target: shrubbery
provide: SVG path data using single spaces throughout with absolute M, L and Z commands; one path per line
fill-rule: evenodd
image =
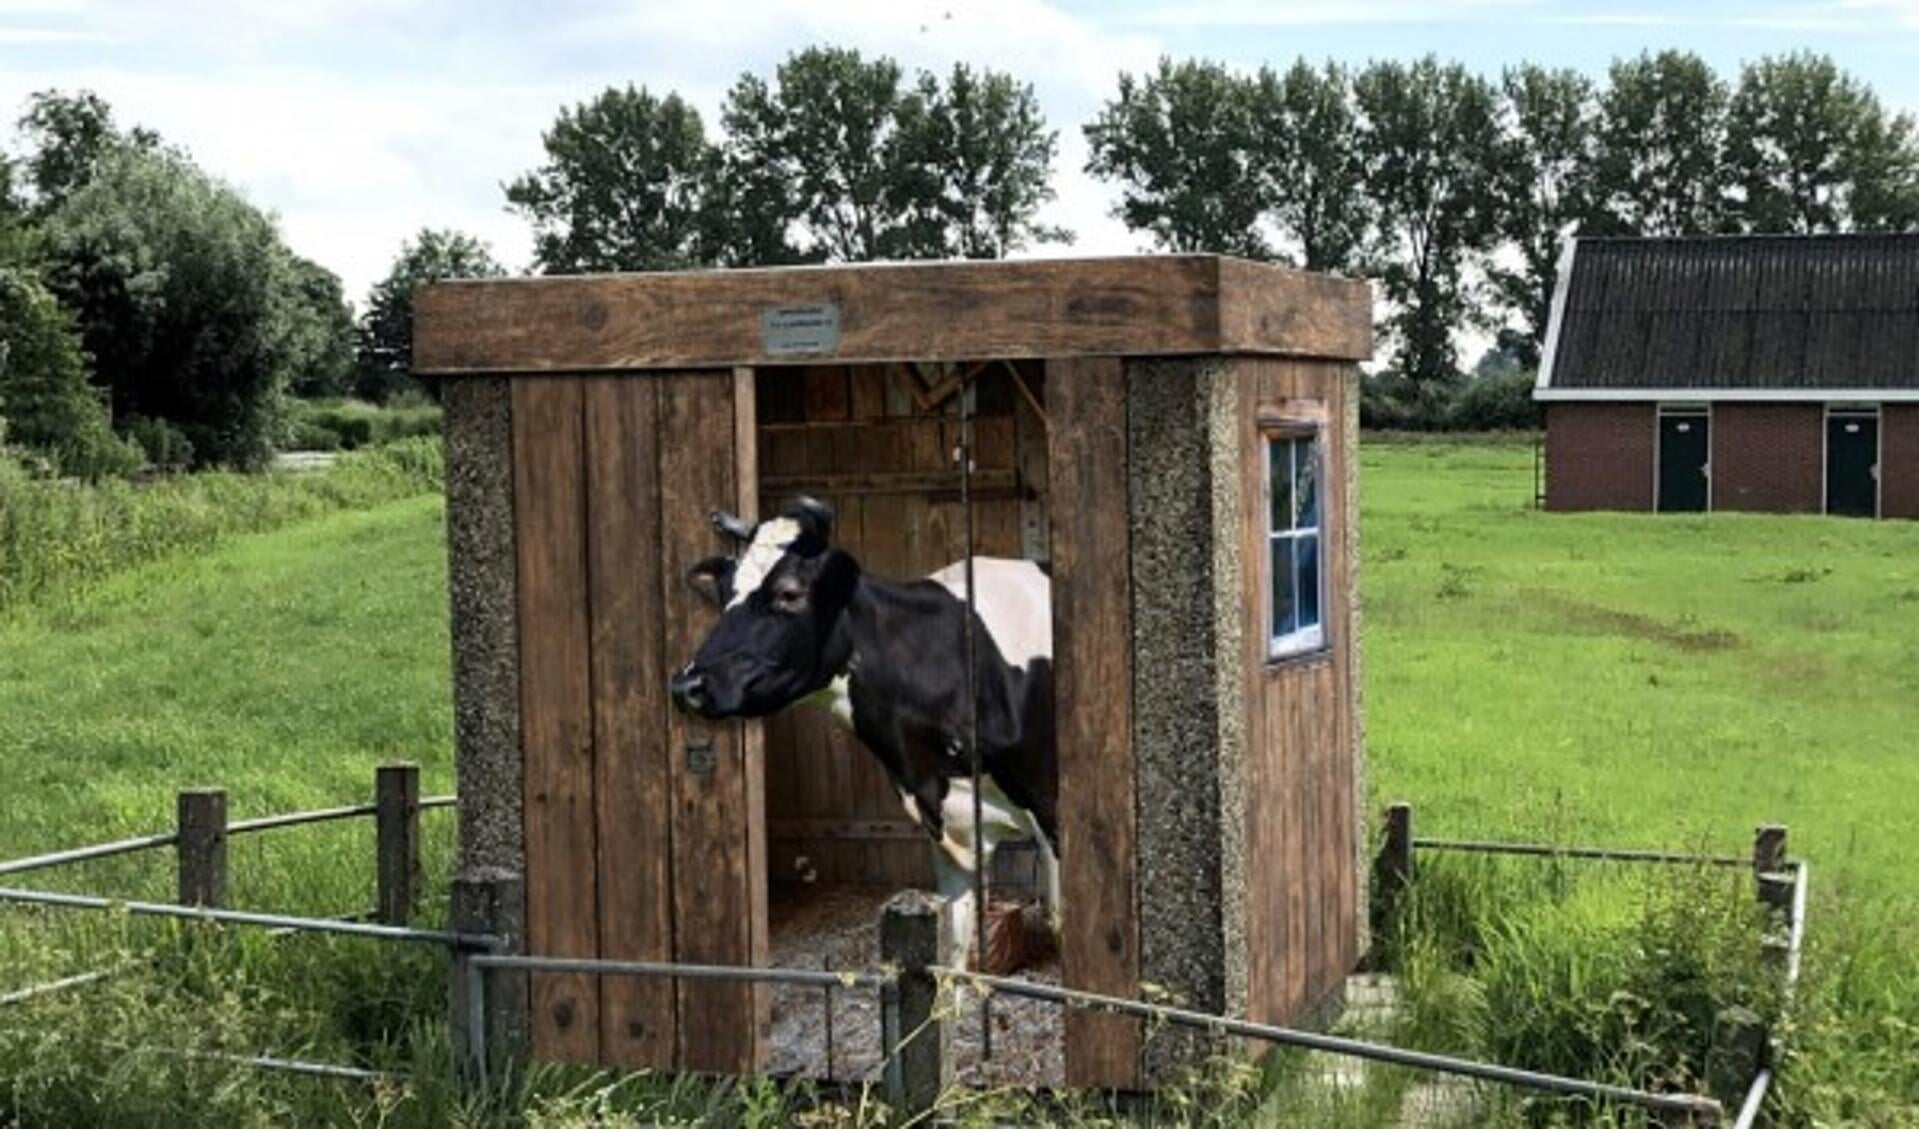
M 353 450 L 408 438 L 439 435 L 441 428 L 441 408 L 421 399 L 404 397 L 385 407 L 355 400 L 317 400 L 292 402 L 288 418 L 288 430 L 284 445 L 287 449 L 316 451 Z
M 1536 376 L 1531 372 L 1519 371 L 1474 376 L 1448 388 L 1414 384 L 1395 372 L 1385 371 L 1365 377 L 1362 382 L 1361 427 L 1371 430 L 1419 431 L 1486 431 L 1538 429 L 1544 420 L 1538 405 L 1531 399 Z

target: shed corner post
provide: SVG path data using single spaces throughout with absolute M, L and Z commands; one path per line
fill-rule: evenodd
M 884 1097 L 899 1115 L 912 1119 L 930 1114 L 954 1080 L 953 1023 L 949 1017 L 951 998 L 930 968 L 949 965 L 959 958 L 952 950 L 944 900 L 922 891 L 910 890 L 894 895 L 882 909 L 879 925 L 881 960 L 894 969 L 896 978 L 882 988 L 882 1037 Z
M 498 938 L 498 947 L 490 950 L 462 946 L 454 949 L 448 987 L 449 1018 L 455 1060 L 466 1080 L 489 1086 L 501 1078 L 515 1078 L 530 1049 L 530 976 L 519 969 L 483 969 L 471 960 L 482 953 L 524 954 L 525 892 L 521 875 L 498 868 L 477 868 L 462 872 L 453 883 L 450 926 L 457 933 Z

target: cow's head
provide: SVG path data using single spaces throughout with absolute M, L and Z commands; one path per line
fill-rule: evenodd
M 769 715 L 825 687 L 846 663 L 846 642 L 835 642 L 835 628 L 858 583 L 860 568 L 850 555 L 831 546 L 832 510 L 817 501 L 803 497 L 776 517 L 753 525 L 726 513 L 713 514 L 714 527 L 743 543 L 739 557 L 712 557 L 694 566 L 688 579 L 723 611 L 691 662 L 671 677 L 670 691 L 676 706 L 708 718 L 753 717 Z

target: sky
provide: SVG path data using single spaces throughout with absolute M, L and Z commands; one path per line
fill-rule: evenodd
M 1730 79 L 1742 60 L 1806 48 L 1831 55 L 1898 109 L 1919 111 L 1919 0 L 1564 0 L 1222 0 L 1118 0 L 700 0 L 499 2 L 495 0 L 0 0 L 0 143 L 19 151 L 10 126 L 34 90 L 90 88 L 110 100 L 122 125 L 148 125 L 277 217 L 290 246 L 341 275 L 349 298 L 361 301 L 409 236 L 424 226 L 458 228 L 483 238 L 512 269 L 527 266 L 531 240 L 525 220 L 505 210 L 502 184 L 541 163 L 540 134 L 560 110 L 619 83 L 678 92 L 701 110 L 714 133 L 722 96 L 743 71 L 768 75 L 786 54 L 819 43 L 893 56 L 908 68 L 943 71 L 959 60 L 1008 72 L 1032 84 L 1061 144 L 1046 220 L 1073 229 L 1077 242 L 1046 254 L 1119 254 L 1147 248 L 1111 216 L 1115 191 L 1087 176 L 1081 127 L 1113 93 L 1119 72 L 1149 70 L 1160 56 L 1213 58 L 1244 68 L 1329 57 L 1352 63 L 1436 53 L 1489 75 L 1521 59 L 1602 74 L 1612 59 L 1671 46 L 1698 52 Z

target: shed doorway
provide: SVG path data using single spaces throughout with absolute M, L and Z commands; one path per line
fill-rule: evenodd
M 1826 423 L 1825 486 L 1825 512 L 1831 515 L 1876 518 L 1878 514 L 1878 476 L 1880 421 L 1877 409 L 1833 409 L 1828 413 Z
M 1659 409 L 1657 455 L 1657 511 L 1662 512 L 1706 512 L 1709 508 L 1710 474 L 1710 413 L 1703 407 L 1663 407 Z

